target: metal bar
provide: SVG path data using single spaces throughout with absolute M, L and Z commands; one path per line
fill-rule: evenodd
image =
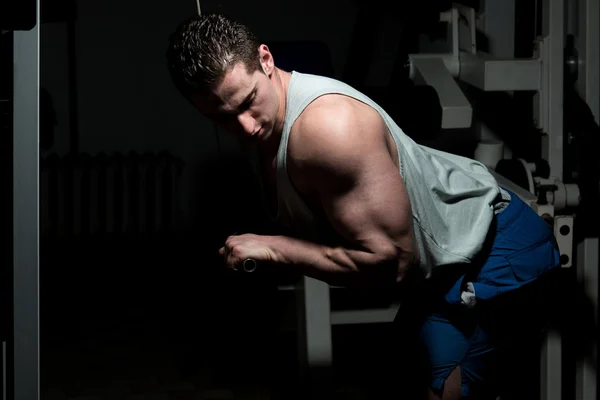
M 541 356 L 541 394 L 540 399 L 547 400 L 560 400 L 562 397 L 562 346 L 560 333 L 552 329 L 548 331 L 543 344 Z
M 599 250 L 600 244 L 598 238 L 587 238 L 577 245 L 577 273 L 578 281 L 582 286 L 587 299 L 593 303 L 594 326 L 597 326 L 598 306 L 598 282 Z M 576 374 L 576 400 L 597 399 L 597 374 L 594 366 L 597 359 L 598 349 L 595 342 L 592 347 L 592 354 L 588 354 L 584 355 L 583 359 L 577 361 Z
M 475 55 L 479 52 L 488 54 L 495 59 L 512 59 L 515 55 L 516 17 L 516 0 L 481 0 L 480 5 L 479 16 L 472 25 L 475 32 L 480 31 L 484 33 L 484 38 L 476 43 L 478 48 Z M 486 125 L 480 121 L 476 125 L 476 133 L 478 142 L 489 139 L 502 142 L 504 147 L 503 154 L 503 158 L 511 158 L 513 152 L 510 146 L 501 139 L 502 133 L 493 131 Z M 462 61 L 467 60 L 465 56 L 461 56 L 461 76 L 459 79 L 464 80 L 463 77 L 468 80 L 468 65 L 465 66 L 465 71 L 463 71 Z M 480 85 L 485 86 L 485 82 Z
M 415 69 L 418 78 L 420 77 L 424 83 L 433 87 L 437 91 L 442 111 L 442 129 L 465 128 L 470 128 L 472 121 L 472 106 L 462 91 L 442 60 L 438 58 L 427 58 L 415 57 L 410 60 Z
M 572 215 L 555 215 L 553 227 L 555 237 L 560 251 L 561 263 L 561 268 L 570 268 L 573 264 L 573 233 L 574 219 Z
M 579 93 L 588 105 L 595 118 L 597 124 L 600 119 L 600 85 L 599 81 L 600 67 L 599 57 L 600 49 L 597 39 L 600 35 L 600 29 L 597 24 L 600 19 L 600 5 L 597 0 L 580 0 L 577 7 L 579 12 L 577 16 L 578 26 L 575 32 L 575 45 L 580 55 L 579 72 L 577 87 Z M 593 304 L 595 321 L 597 325 L 598 307 L 598 284 L 599 250 L 600 243 L 598 238 L 585 238 L 577 247 L 577 274 L 579 282 L 582 283 L 586 296 Z M 597 383 L 597 372 L 594 366 L 597 362 L 598 350 L 596 343 L 593 343 L 592 354 L 585 355 L 583 359 L 577 362 L 575 381 L 575 400 L 596 399 L 598 394 Z M 571 0 L 572 4 L 577 0 Z
M 300 284 L 296 288 L 297 323 L 299 371 L 300 380 L 312 387 L 326 384 L 330 377 L 332 362 L 332 350 L 331 317 L 329 284 L 309 277 L 303 276 Z
M 596 0 L 581 0 L 579 7 L 579 27 L 576 45 L 582 62 L 579 65 L 580 70 L 579 77 L 577 84 L 579 93 L 590 108 L 595 118 L 597 124 L 600 120 L 600 67 L 599 56 L 600 50 L 598 42 L 598 37 L 600 37 L 600 30 L 598 22 L 600 19 L 600 3 Z
M 515 53 L 514 49 L 515 37 L 515 0 L 483 0 L 482 7 L 484 12 L 483 29 L 489 42 L 489 53 L 499 58 L 513 58 Z
M 542 157 L 550 164 L 550 176 L 563 180 L 563 74 L 564 54 L 564 0 L 544 0 L 542 8 L 543 14 L 543 37 L 542 55 L 543 70 L 546 74 L 542 81 L 542 89 L 540 102 L 542 106 L 543 130 L 546 134 L 542 149 Z
M 541 85 L 541 61 L 538 59 L 520 59 L 522 60 L 509 59 L 505 60 L 488 58 L 482 53 L 475 55 L 464 52 L 461 55 L 461 65 L 459 79 L 484 91 L 536 91 L 540 89 Z
M 389 323 L 394 321 L 400 306 L 399 304 L 393 304 L 387 308 L 379 308 L 359 310 L 346 310 L 332 311 L 331 316 L 331 321 L 332 325 L 370 324 L 379 323 Z
M 409 75 L 410 79 L 414 79 L 419 78 L 418 71 L 415 66 L 415 61 L 423 59 L 432 60 L 430 59 L 442 60 L 446 68 L 450 73 L 454 77 L 458 77 L 460 70 L 460 60 L 452 54 L 448 53 L 417 53 L 413 54 L 409 54 Z
M 31 31 L 14 31 L 14 108 L 13 175 L 14 179 L 13 196 L 14 201 L 13 216 L 14 261 L 13 261 L 13 339 L 11 349 L 14 361 L 13 372 L 14 399 L 32 400 L 39 399 L 39 264 L 39 210 L 38 205 L 39 153 L 39 96 L 40 80 L 39 61 L 40 39 L 40 18 L 39 1 L 37 1 L 36 25 Z
M 563 174 L 563 73 L 564 53 L 564 0 L 544 0 L 542 5 L 543 19 L 543 39 L 540 45 L 539 53 L 542 60 L 541 90 L 536 97 L 538 101 L 538 126 L 545 134 L 542 141 L 541 155 L 549 164 L 551 177 L 562 180 Z M 562 396 L 562 342 L 560 333 L 552 330 L 548 333 L 542 349 L 540 387 L 543 400 L 559 400 Z

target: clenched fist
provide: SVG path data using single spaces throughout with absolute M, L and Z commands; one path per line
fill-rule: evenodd
M 275 253 L 271 247 L 272 243 L 271 237 L 252 234 L 243 234 L 241 235 L 232 235 L 227 238 L 223 247 L 219 249 L 219 254 L 223 257 L 224 263 L 226 268 L 236 271 L 240 269 L 245 260 L 250 259 L 258 263 L 275 262 Z

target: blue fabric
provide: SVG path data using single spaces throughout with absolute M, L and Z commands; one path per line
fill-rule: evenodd
M 430 314 L 425 320 L 420 332 L 422 342 L 427 352 L 431 377 L 430 386 L 435 390 L 441 391 L 447 378 L 457 366 L 461 366 L 462 393 L 464 397 L 472 396 L 474 388 L 492 380 L 496 348 L 489 339 L 487 331 L 480 325 L 478 317 L 478 307 L 504 293 L 514 291 L 535 280 L 546 272 L 559 265 L 559 253 L 553 233 L 548 224 L 514 194 L 510 193 L 512 198 L 509 206 L 496 216 L 495 227 L 495 234 L 492 238 L 491 248 L 481 267 L 470 274 L 461 276 L 444 296 L 448 308 Z M 460 303 L 460 293 L 466 282 L 473 282 L 478 305 L 471 311 Z
M 461 375 L 462 397 L 468 397 L 473 395 L 473 385 L 486 380 L 486 370 L 491 367 L 494 356 L 493 352 L 494 348 L 490 345 L 486 331 L 476 324 L 470 324 L 466 321 L 457 322 L 455 317 L 451 321 L 443 314 L 436 313 L 427 318 L 421 330 L 421 339 L 426 346 L 431 376 L 430 386 L 441 393 L 446 380 L 450 374 L 459 365 L 461 369 Z
M 445 297 L 450 304 L 461 304 L 460 295 L 466 281 L 472 281 L 475 288 L 476 298 L 480 300 L 488 300 L 498 295 L 518 288 L 534 280 L 542 274 L 560 264 L 560 254 L 552 231 L 546 222 L 512 192 L 508 191 L 511 196 L 511 202 L 503 211 L 496 216 L 495 223 L 496 232 L 489 255 L 479 272 L 472 280 L 466 279 L 464 275 L 458 280 L 447 293 Z

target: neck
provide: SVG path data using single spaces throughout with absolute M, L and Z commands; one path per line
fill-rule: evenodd
M 272 136 L 270 139 L 261 145 L 261 151 L 265 154 L 271 154 L 276 155 L 282 135 L 286 111 L 286 103 L 288 87 L 291 77 L 291 73 L 282 70 L 278 68 L 275 68 L 271 77 L 271 80 L 279 96 L 279 109 L 277 115 L 277 119 L 273 129 Z

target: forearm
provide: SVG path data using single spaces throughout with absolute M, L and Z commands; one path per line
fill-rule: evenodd
M 395 284 L 404 270 L 408 265 L 402 261 L 404 257 L 394 255 L 354 249 L 338 246 L 334 247 L 285 236 L 269 236 L 267 239 L 273 252 L 273 262 L 280 268 L 285 268 L 326 282 L 332 285 L 345 286 L 389 286 Z

